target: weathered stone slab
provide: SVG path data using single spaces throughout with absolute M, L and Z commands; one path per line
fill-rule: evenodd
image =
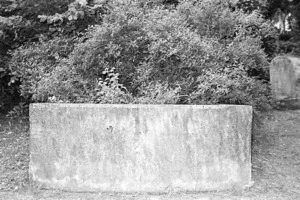
M 300 100 L 300 59 L 295 57 L 287 56 L 279 56 L 275 58 L 274 58 L 270 66 L 270 81 L 272 88 L 272 89 L 274 96 L 277 100 L 294 101 Z
M 61 189 L 75 191 L 106 191 L 129 192 L 162 192 L 168 187 L 178 188 L 191 191 L 200 191 L 229 189 L 233 187 L 245 187 L 251 183 L 251 140 L 252 106 L 220 105 L 211 106 L 181 105 L 110 105 L 88 104 L 30 104 L 30 175 L 32 183 L 50 189 Z

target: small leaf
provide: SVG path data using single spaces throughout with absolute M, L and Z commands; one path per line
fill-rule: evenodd
M 83 19 L 84 17 L 84 12 L 83 11 L 79 11 L 78 14 L 79 19 Z
M 41 23 L 46 22 L 47 18 L 47 16 L 43 15 L 39 15 L 38 18 L 39 18 Z
M 74 20 L 77 20 L 78 18 L 78 13 L 76 13 L 73 17 Z
M 49 17 L 47 19 L 47 24 L 52 24 L 53 23 L 53 19 Z

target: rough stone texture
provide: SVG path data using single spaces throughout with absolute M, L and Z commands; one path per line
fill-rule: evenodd
M 300 59 L 295 57 L 287 56 L 281 56 L 274 58 L 270 66 L 270 80 L 273 92 L 275 98 L 279 100 L 285 100 L 289 101 L 294 100 L 300 100 Z
M 236 187 L 247 187 L 251 182 L 251 140 L 252 106 L 223 105 L 207 106 L 183 105 L 116 105 L 82 104 L 30 104 L 30 111 L 31 134 L 30 141 L 30 176 L 33 184 L 50 189 L 61 189 L 75 191 L 106 191 L 129 192 L 162 192 L 167 188 L 174 188 L 192 191 L 221 190 Z

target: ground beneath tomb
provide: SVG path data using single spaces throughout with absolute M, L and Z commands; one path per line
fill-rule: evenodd
M 29 144 L 29 125 L 27 119 L 19 119 L 11 120 L 0 118 L 0 199 L 11 200 L 33 200 L 37 199 L 54 200 L 58 199 L 65 200 L 85 200 L 102 199 L 121 200 L 125 199 L 136 200 L 178 200 L 182 199 L 187 200 L 248 200 L 252 199 L 267 200 L 289 200 L 287 199 L 295 200 L 300 199 L 300 110 L 286 110 L 284 111 L 274 111 L 266 115 L 259 126 L 254 132 L 252 150 L 252 173 L 254 183 L 252 187 L 246 190 L 242 191 L 238 188 L 230 191 L 214 192 L 190 193 L 173 188 L 167 188 L 164 194 L 131 194 L 109 193 L 71 193 L 64 191 L 56 190 L 52 191 L 35 188 L 30 188 L 28 182 Z

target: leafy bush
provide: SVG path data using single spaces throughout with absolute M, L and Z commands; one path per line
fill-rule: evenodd
M 13 119 L 14 118 L 20 118 L 18 119 L 27 118 L 29 115 L 29 104 L 28 104 L 25 102 L 20 102 L 19 104 L 13 107 L 13 109 L 12 109 L 7 113 L 6 117 Z
M 144 84 L 141 86 L 140 93 L 133 101 L 133 103 L 146 104 L 176 104 L 178 103 L 180 99 L 180 94 L 179 96 L 180 91 L 180 87 L 174 88 L 176 89 L 169 88 L 168 84 L 166 83 L 160 83 L 158 82 L 154 83 L 152 82 L 147 85 Z
M 257 110 L 261 111 L 270 109 L 273 104 L 273 102 L 270 91 L 267 84 L 265 84 L 261 81 L 248 77 L 244 70 L 242 68 L 238 68 L 232 69 L 225 68 L 221 70 L 207 70 L 205 73 L 198 77 L 196 89 L 189 96 L 189 103 L 194 104 L 233 104 L 252 105 Z
M 21 95 L 25 97 L 26 99 L 31 98 L 35 101 L 46 101 L 42 94 L 45 89 L 45 85 L 41 84 L 47 82 L 54 73 L 58 77 L 65 76 L 64 72 L 64 61 L 65 59 L 73 49 L 73 46 L 75 42 L 72 38 L 63 37 L 59 37 L 52 40 L 45 40 L 41 38 L 40 42 L 30 44 L 22 46 L 14 51 L 13 51 L 9 66 L 11 73 L 11 78 L 10 83 L 14 83 L 16 81 L 21 81 L 20 92 L 21 90 Z M 46 87 L 50 90 L 54 87 L 60 83 L 54 81 L 49 83 Z
M 258 109 L 268 108 L 270 101 L 268 86 L 262 81 L 257 80 L 255 71 L 267 74 L 267 59 L 262 47 L 261 37 L 267 34 L 269 27 L 257 11 L 247 14 L 239 10 L 233 11 L 226 2 L 219 0 L 214 1 L 204 0 L 197 2 L 184 1 L 175 8 L 167 9 L 157 4 L 142 3 L 139 1 L 128 0 L 124 1 L 114 1 L 109 7 L 114 8 L 103 19 L 102 25 L 90 27 L 81 39 L 72 40 L 69 38 L 61 45 L 65 38 L 60 37 L 53 40 L 45 41 L 22 47 L 14 52 L 10 67 L 15 78 L 21 78 L 21 92 L 23 96 L 31 96 L 34 101 L 113 103 L 186 103 L 209 104 L 222 103 L 254 105 Z
M 104 80 L 100 77 L 98 84 L 95 89 L 91 99 L 90 102 L 95 103 L 128 103 L 132 101 L 132 97 L 130 93 L 128 93 L 126 88 L 121 84 L 118 81 L 119 77 L 118 79 L 119 74 L 114 72 L 114 68 L 110 69 L 110 70 L 106 68 L 102 73 L 103 74 L 108 76 Z
M 10 82 L 10 70 L 8 69 L 8 65 L 10 58 L 9 52 L 14 50 L 27 42 L 33 45 L 32 42 L 37 42 L 42 35 L 48 38 L 54 38 L 58 36 L 70 36 L 78 35 L 83 32 L 89 25 L 100 24 L 102 20 L 102 16 L 110 9 L 106 5 L 105 1 L 96 5 L 91 2 L 93 1 L 79 0 L 41 0 L 37 1 L 33 0 L 1 0 L 0 3 L 0 112 L 5 113 L 20 102 L 24 100 L 18 93 L 20 82 L 13 80 L 15 83 Z M 15 75 L 11 78 L 15 79 Z

